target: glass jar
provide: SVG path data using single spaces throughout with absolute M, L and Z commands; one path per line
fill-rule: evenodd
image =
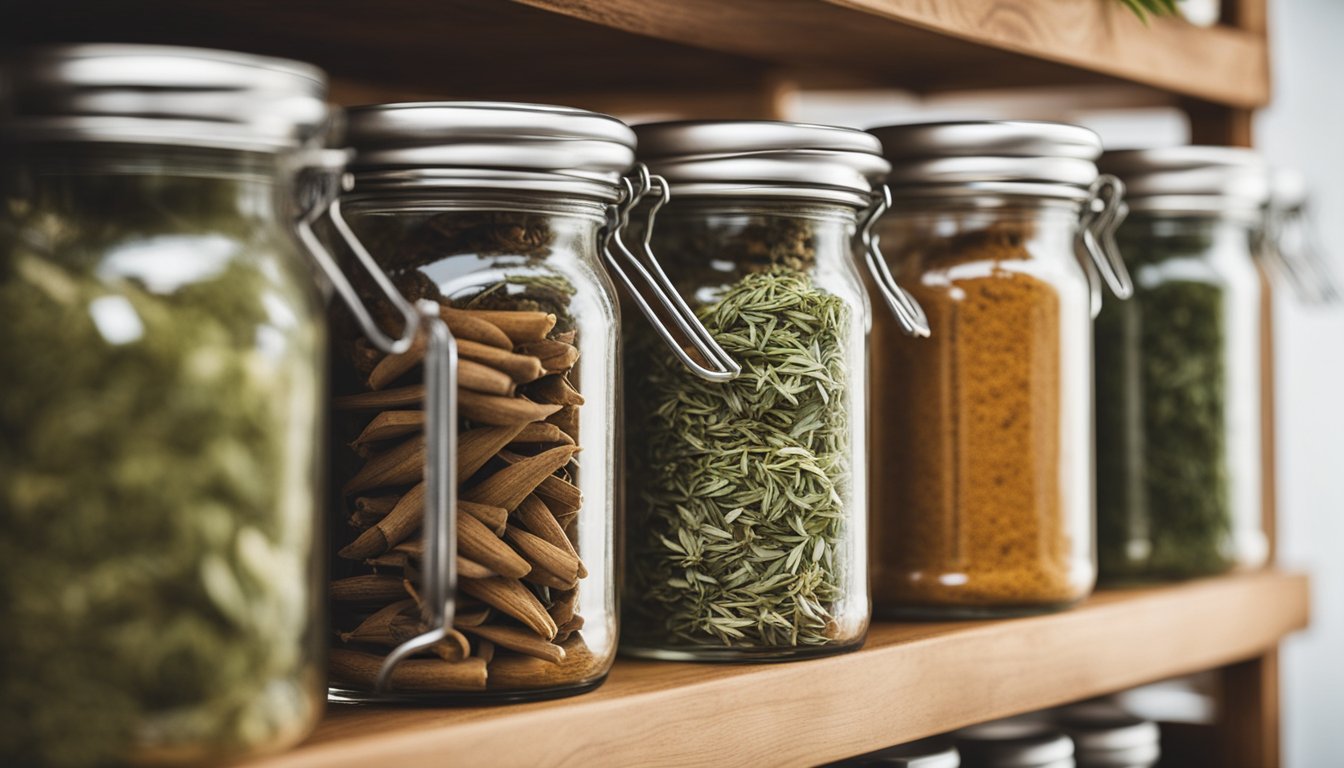
M 340 696 L 477 701 L 547 697 L 588 691 L 602 682 L 614 661 L 617 642 L 615 522 L 618 508 L 620 327 L 617 297 L 607 267 L 624 283 L 638 272 L 613 227 L 657 180 L 622 178 L 634 163 L 634 134 L 614 118 L 560 107 L 478 103 L 384 104 L 350 111 L 350 138 L 356 151 L 355 186 L 343 205 L 349 226 L 407 300 L 428 301 L 457 338 L 456 601 L 444 635 L 413 657 L 389 663 L 393 651 L 427 628 L 420 620 L 416 592 L 426 551 L 417 534 L 425 507 L 421 353 L 387 356 L 373 352 L 346 317 L 335 324 L 336 489 L 341 501 L 331 571 L 335 642 L 329 666 Z M 386 333 L 397 333 L 401 318 L 367 286 L 358 286 Z M 379 686 L 377 674 L 390 669 L 390 685 Z
M 289 209 L 276 204 L 291 193 L 294 152 L 325 122 L 324 75 L 304 65 L 231 53 L 142 46 L 78 46 L 37 51 L 10 63 L 10 101 L 0 109 L 0 211 L 0 366 L 7 372 L 0 412 L 0 502 L 6 533 L 0 540 L 0 763 L 72 765 L 178 763 L 232 759 L 291 746 L 314 727 L 323 704 L 319 512 L 326 337 L 320 294 L 296 245 Z M 216 90 L 212 101 L 196 98 L 206 85 Z
M 651 242 L 673 283 L 718 342 L 742 367 L 741 377 L 729 383 L 697 382 L 659 351 L 653 339 L 631 334 L 627 348 L 627 461 L 630 484 L 623 650 L 637 656 L 698 660 L 776 660 L 843 651 L 861 645 L 869 620 L 865 559 L 866 371 L 867 298 L 851 255 L 858 213 L 870 204 L 872 180 L 887 169 L 871 136 L 845 129 L 766 122 L 700 122 L 638 126 L 641 157 L 668 180 L 673 200 L 660 215 Z
M 964 768 L 1075 768 L 1075 746 L 1069 736 L 1038 717 L 1025 716 L 986 723 L 957 731 L 953 735 Z
M 961 764 L 959 752 L 950 739 L 945 737 L 932 737 L 888 748 L 830 764 L 825 768 L 960 768 Z
M 1263 169 L 1251 151 L 1213 147 L 1182 148 L 1110 153 L 1102 160 L 1131 186 L 1133 213 L 1118 233 L 1120 249 L 1137 281 L 1134 301 L 1105 309 L 1097 323 L 1097 376 L 1099 397 L 1105 404 L 1098 417 L 1099 550 L 1102 578 L 1113 582 L 1192 577 L 1263 565 L 1269 552 L 1261 521 L 1261 283 L 1252 255 L 1252 243 L 1267 189 Z
M 1161 760 L 1160 731 L 1157 723 L 1133 715 L 1108 702 L 1088 702 L 1063 708 L 1052 713 L 1050 719 L 1073 740 L 1078 768 L 1153 768 Z
M 1099 272 L 1120 296 L 1127 291 L 1124 269 L 1100 245 L 1118 212 L 1118 189 L 1113 180 L 1099 179 L 1094 161 L 1102 149 L 1096 135 L 1079 127 L 1044 123 L 952 123 L 875 129 L 892 163 L 893 210 L 877 223 L 876 233 L 891 271 L 927 311 L 932 338 L 916 341 L 895 332 L 888 317 L 877 316 L 873 334 L 873 490 L 871 566 L 878 615 L 991 616 L 1044 611 L 1068 606 L 1090 593 L 1096 576 L 1093 544 L 1092 319 L 1100 301 Z

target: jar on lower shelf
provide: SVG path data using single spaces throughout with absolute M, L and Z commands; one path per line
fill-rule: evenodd
M 1023 716 L 977 725 L 955 732 L 952 736 L 960 755 L 962 768 L 1075 768 L 1075 745 L 1068 735 L 1037 716 Z
M 320 442 L 324 427 L 326 337 L 321 298 L 286 205 L 303 145 L 320 134 L 327 115 L 323 73 L 298 63 L 223 52 L 147 46 L 94 45 L 38 50 L 16 59 L 0 76 L 10 87 L 0 99 L 0 361 L 6 379 L 0 401 L 0 680 L 0 764 L 54 766 L 184 764 L 229 761 L 294 745 L 311 731 L 323 709 Z M 208 87 L 217 101 L 200 100 Z
M 740 378 L 726 383 L 697 382 L 680 370 L 652 341 L 632 334 L 625 366 L 629 521 L 622 649 L 632 655 L 685 660 L 779 660 L 839 652 L 861 645 L 869 621 L 865 556 L 866 462 L 866 337 L 869 307 L 851 253 L 858 213 L 870 205 L 872 180 L 887 170 L 873 137 L 853 130 L 770 122 L 697 122 L 638 126 L 641 157 L 668 180 L 673 201 L 660 215 L 651 242 L 672 281 L 713 336 L 743 366 Z
M 1102 161 L 1130 186 L 1132 214 L 1118 233 L 1120 248 L 1137 280 L 1134 300 L 1105 308 L 1097 323 L 1097 395 L 1106 405 L 1098 410 L 1098 541 L 1102 578 L 1112 583 L 1201 576 L 1264 565 L 1269 547 L 1262 527 L 1261 364 L 1261 278 L 1252 256 L 1252 241 L 1269 188 L 1263 165 L 1253 151 L 1222 147 L 1183 147 L 1108 153 Z
M 1095 581 L 1091 348 L 1092 318 L 1101 300 L 1099 272 L 1121 296 L 1128 290 L 1123 267 L 1099 246 L 1119 204 L 1116 185 L 1099 177 L 1094 161 L 1101 151 L 1099 138 L 1081 127 L 1045 123 L 952 123 L 875 129 L 892 164 L 893 210 L 876 224 L 880 246 L 892 271 L 926 310 L 932 335 L 927 341 L 908 339 L 879 314 L 873 330 L 873 488 L 871 561 L 875 609 L 879 615 L 992 616 L 1045 611 L 1069 606 L 1089 594 Z

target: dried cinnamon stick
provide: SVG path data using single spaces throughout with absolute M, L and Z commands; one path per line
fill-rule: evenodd
M 425 440 L 423 436 L 416 436 L 370 458 L 365 464 L 343 487 L 342 491 L 346 496 L 377 488 L 408 484 L 420 480 L 423 474 L 425 462 Z
M 543 339 L 518 346 L 514 351 L 519 354 L 537 357 L 548 374 L 569 370 L 577 362 L 579 355 L 579 349 L 571 344 L 552 339 Z
M 426 483 L 421 482 L 410 489 L 387 515 L 372 527 L 366 530 L 353 542 L 337 552 L 340 557 L 353 560 L 361 560 L 379 555 L 399 544 L 421 527 L 425 508 Z
M 365 574 L 335 580 L 330 583 L 330 595 L 333 600 L 343 602 L 382 602 L 399 600 L 407 596 L 402 578 L 394 576 L 377 574 Z
M 547 640 L 553 639 L 558 629 L 557 625 L 534 595 L 516 579 L 497 577 L 488 579 L 462 579 L 460 583 L 463 592 L 481 601 L 518 620 Z
M 487 345 L 462 339 L 458 344 L 458 352 L 461 359 L 474 361 L 507 374 L 517 383 L 525 383 L 534 381 L 544 375 L 546 371 L 541 361 L 535 356 L 518 354 Z
M 571 385 L 566 374 L 551 374 L 535 381 L 527 386 L 526 393 L 531 397 L 539 402 L 564 405 L 580 405 L 584 404 L 584 397 Z
M 559 631 L 554 642 L 562 645 L 569 640 L 572 635 L 583 627 L 584 621 L 583 617 L 575 614 L 569 621 L 559 626 Z
M 567 624 L 574 619 L 578 593 L 577 589 L 552 592 L 552 604 L 548 611 L 548 613 L 558 626 Z
M 488 664 L 494 659 L 495 644 L 488 640 L 477 638 L 476 645 L 473 656 L 481 659 Z
M 467 608 L 459 607 L 454 616 L 454 626 L 461 627 L 472 627 L 479 626 L 487 622 L 494 614 L 493 610 L 487 606 L 472 608 Z M 459 564 L 462 560 L 459 557 Z
M 510 444 L 536 444 L 555 443 L 573 445 L 573 440 L 558 427 L 546 422 L 535 422 L 526 425 L 513 439 Z
M 518 520 L 531 533 L 543 539 L 548 543 L 563 550 L 577 562 L 577 578 L 585 578 L 588 574 L 572 542 L 544 502 L 534 494 L 525 498 L 515 510 Z
M 373 346 L 367 339 L 360 337 L 353 342 L 350 350 L 351 361 L 354 367 L 362 376 L 367 377 L 386 354 Z
M 565 651 L 561 646 L 542 640 L 533 633 L 525 629 L 516 627 L 483 625 L 481 626 L 465 628 L 465 632 L 476 637 L 485 639 L 499 646 L 552 663 L 561 663 L 565 658 Z
M 508 350 L 512 349 L 512 343 L 508 336 L 494 324 L 472 314 L 448 307 L 441 307 L 440 316 L 448 325 L 451 332 L 459 341 L 468 340 Z
M 352 443 L 353 447 L 394 438 L 422 431 L 426 412 L 419 410 L 389 410 L 380 413 L 372 419 L 356 439 Z
M 579 559 L 563 549 L 549 543 L 545 540 L 520 528 L 512 526 L 506 529 L 505 538 L 531 566 L 530 570 L 535 571 L 539 569 L 555 577 L 556 583 L 544 584 L 559 589 L 574 589 L 578 584 Z
M 579 421 L 579 406 L 567 405 L 545 419 L 549 423 L 555 425 L 571 438 L 577 442 Z
M 459 411 L 461 416 L 474 422 L 489 425 L 520 425 L 546 418 L 560 410 L 561 406 L 535 403 L 520 397 L 504 397 L 487 395 L 467 390 L 459 390 Z
M 447 662 L 436 659 L 406 659 L 394 668 L 391 678 L 391 685 L 397 690 L 426 692 L 464 690 L 482 690 L 486 689 L 487 665 L 484 659 L 471 657 L 459 662 Z M 331 649 L 328 655 L 329 674 L 334 681 L 372 690 L 384 657 L 362 652 L 343 649 Z
M 478 362 L 467 359 L 460 359 L 458 369 L 458 387 L 487 394 L 503 396 L 511 396 L 515 394 L 515 385 L 513 379 L 506 373 Z
M 503 508 L 480 504 L 467 501 L 458 501 L 459 511 L 469 514 L 482 522 L 497 536 L 503 536 L 507 521 L 508 511 Z
M 573 520 L 582 505 L 582 495 L 578 487 L 558 476 L 546 477 L 537 487 L 535 493 L 544 500 L 562 527 L 568 527 L 569 522 Z
M 458 470 L 461 480 L 466 480 L 473 475 L 512 440 L 525 428 L 525 424 L 515 423 L 509 425 L 475 428 L 460 434 L 458 440 Z
M 501 470 L 480 484 L 464 492 L 462 497 L 475 502 L 504 508 L 511 511 L 549 476 L 567 464 L 578 450 L 577 446 L 561 446 L 530 457 L 524 458 Z
M 479 320 L 483 320 L 497 327 L 515 343 L 523 343 L 544 339 L 553 328 L 557 318 L 552 314 L 536 311 L 490 310 L 462 309 L 445 307 L 441 310 L 441 314 L 451 327 L 454 319 L 461 317 L 469 317 Z
M 354 510 L 349 519 L 350 526 L 359 529 L 365 529 L 375 524 L 389 513 L 395 506 L 400 497 L 393 495 L 374 497 L 359 497 L 354 502 Z
M 346 395 L 333 398 L 333 406 L 339 410 L 362 410 L 399 408 L 411 406 L 418 406 L 423 402 L 425 391 L 422 384 L 404 387 Z
M 354 629 L 348 632 L 338 633 L 342 642 L 365 642 L 381 644 L 391 644 L 395 642 L 389 626 L 399 617 L 410 617 L 413 622 L 416 609 L 415 600 L 407 598 L 389 604 L 366 618 Z
M 415 338 L 410 347 L 405 353 L 385 356 L 369 374 L 367 385 L 370 390 L 380 390 L 400 378 L 423 361 L 426 349 L 426 343 L 423 334 Z
M 556 665 L 527 655 L 497 655 L 489 665 L 488 683 L 491 688 L 533 688 L 583 682 L 596 677 L 600 672 L 599 662 L 579 636 L 573 636 L 561 646 L 565 652 L 565 660 Z
M 533 568 L 528 561 L 486 527 L 482 522 L 469 515 L 459 515 L 457 520 L 458 548 L 463 555 L 501 576 L 512 578 L 520 578 L 528 574 Z

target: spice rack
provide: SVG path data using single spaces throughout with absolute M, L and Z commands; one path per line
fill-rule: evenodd
M 247 764 L 251 768 L 361 768 L 374 764 L 409 766 L 573 766 L 814 765 L 1001 716 L 1030 711 L 1194 671 L 1221 667 L 1227 703 L 1226 753 L 1212 765 L 1270 766 L 1251 723 L 1255 709 L 1275 705 L 1264 659 L 1284 635 L 1307 625 L 1308 581 L 1302 574 L 1267 572 L 1142 590 L 1102 592 L 1071 612 L 1005 621 L 875 625 L 862 651 L 799 663 L 774 665 L 714 665 L 619 661 L 606 684 L 581 697 L 501 708 L 333 708 L 315 736 L 295 751 Z
M 1135 104 L 1176 104 L 1190 116 L 1195 143 L 1250 145 L 1252 112 L 1271 97 L 1265 0 L 1224 0 L 1224 23 L 1206 30 L 1169 18 L 1141 24 L 1118 2 L 1099 0 L 439 0 L 199 0 L 188 5 L 172 0 L 48 0 L 0 10 L 0 47 L 44 41 L 120 41 L 212 46 L 309 60 L 334 74 L 334 98 L 345 104 L 428 98 L 491 98 L 558 103 L 611 112 L 661 111 L 704 117 L 776 117 L 791 89 L 815 83 L 848 87 L 891 86 L 922 92 L 1052 85 L 1125 86 Z M 1070 612 L 1011 621 L 946 624 L 876 624 L 864 649 L 842 656 L 780 666 L 713 666 L 620 661 L 604 687 L 584 697 L 503 708 L 439 709 L 333 708 L 316 736 L 295 751 L 250 764 L 267 768 L 323 768 L 350 765 L 603 765 L 816 764 L 976 722 L 1093 696 L 1184 672 L 1217 669 L 1224 684 L 1212 766 L 1279 766 L 1277 644 L 1308 621 L 1308 583 L 1305 575 L 1271 571 L 1134 591 L 1103 591 Z M 1274 532 L 1273 351 L 1262 348 L 1266 527 Z

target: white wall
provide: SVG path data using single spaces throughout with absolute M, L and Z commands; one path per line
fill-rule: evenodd
M 1290 641 L 1283 656 L 1285 749 L 1289 768 L 1334 768 L 1344 765 L 1344 473 L 1344 309 L 1309 309 L 1283 300 L 1277 312 L 1279 484 L 1281 561 L 1309 567 L 1313 576 L 1312 629 Z M 1322 239 L 1338 273 L 1344 272 L 1344 71 L 1344 3 L 1338 0 L 1277 0 L 1271 1 L 1275 91 L 1274 103 L 1257 121 L 1257 144 L 1274 162 L 1298 167 L 1308 174 L 1315 194 L 1316 216 Z

